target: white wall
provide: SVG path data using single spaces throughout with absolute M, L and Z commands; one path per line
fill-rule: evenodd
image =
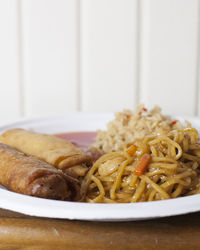
M 28 116 L 77 111 L 116 111 L 125 108 L 134 108 L 137 103 L 143 102 L 148 107 L 158 104 L 163 108 L 164 112 L 181 115 L 200 115 L 200 79 L 199 74 L 200 64 L 199 57 L 200 53 L 199 44 L 199 24 L 200 4 L 199 0 L 0 0 L 0 120 L 4 121 L 11 120 L 24 116 Z

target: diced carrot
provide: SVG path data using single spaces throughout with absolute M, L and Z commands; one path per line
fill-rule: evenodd
M 150 154 L 146 154 L 142 155 L 142 156 L 134 171 L 134 174 L 138 176 L 142 175 L 148 166 L 148 165 L 150 162 L 152 158 Z
M 127 119 L 130 119 L 131 117 L 131 115 L 127 115 Z
M 135 153 L 137 149 L 137 146 L 136 145 L 132 145 L 129 147 L 128 148 L 126 151 L 130 156 L 133 156 Z
M 175 120 L 171 122 L 171 125 L 175 125 L 178 121 L 179 120 Z
M 143 111 L 147 112 L 147 110 L 144 106 L 143 109 Z

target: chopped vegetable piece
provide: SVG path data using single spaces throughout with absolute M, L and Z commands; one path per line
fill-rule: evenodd
M 171 122 L 171 125 L 175 125 L 178 121 L 179 120 L 175 120 Z
M 135 153 L 137 149 L 137 146 L 136 145 L 132 145 L 129 147 L 128 148 L 126 151 L 130 156 L 133 156 Z
M 134 174 L 138 176 L 142 175 L 146 169 L 151 160 L 151 158 L 152 158 L 150 154 L 146 154 L 142 155 L 142 156 L 134 171 Z

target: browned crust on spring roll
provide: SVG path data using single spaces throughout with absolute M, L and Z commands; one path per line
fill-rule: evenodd
M 42 134 L 22 129 L 12 129 L 3 133 L 0 138 L 0 141 L 13 147 L 20 151 L 37 157 L 47 162 L 64 171 L 71 167 L 79 165 L 90 165 L 92 160 L 90 156 L 83 151 L 77 148 L 71 143 L 66 140 L 57 137 L 53 135 Z
M 49 164 L 35 157 L 25 154 L 14 149 L 7 145 L 0 143 L 0 184 L 4 186 L 8 189 L 15 192 L 27 195 L 45 198 L 61 200 L 76 200 L 80 198 L 80 191 L 76 180 L 71 177 L 64 174 Z

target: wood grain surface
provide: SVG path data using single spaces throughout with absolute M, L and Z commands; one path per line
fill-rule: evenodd
M 0 210 L 0 249 L 51 249 L 124 249 L 177 249 L 200 249 L 200 213 L 196 213 L 188 215 L 179 216 L 153 220 L 130 222 L 89 222 L 39 218 L 27 216 L 20 214 L 4 210 Z

